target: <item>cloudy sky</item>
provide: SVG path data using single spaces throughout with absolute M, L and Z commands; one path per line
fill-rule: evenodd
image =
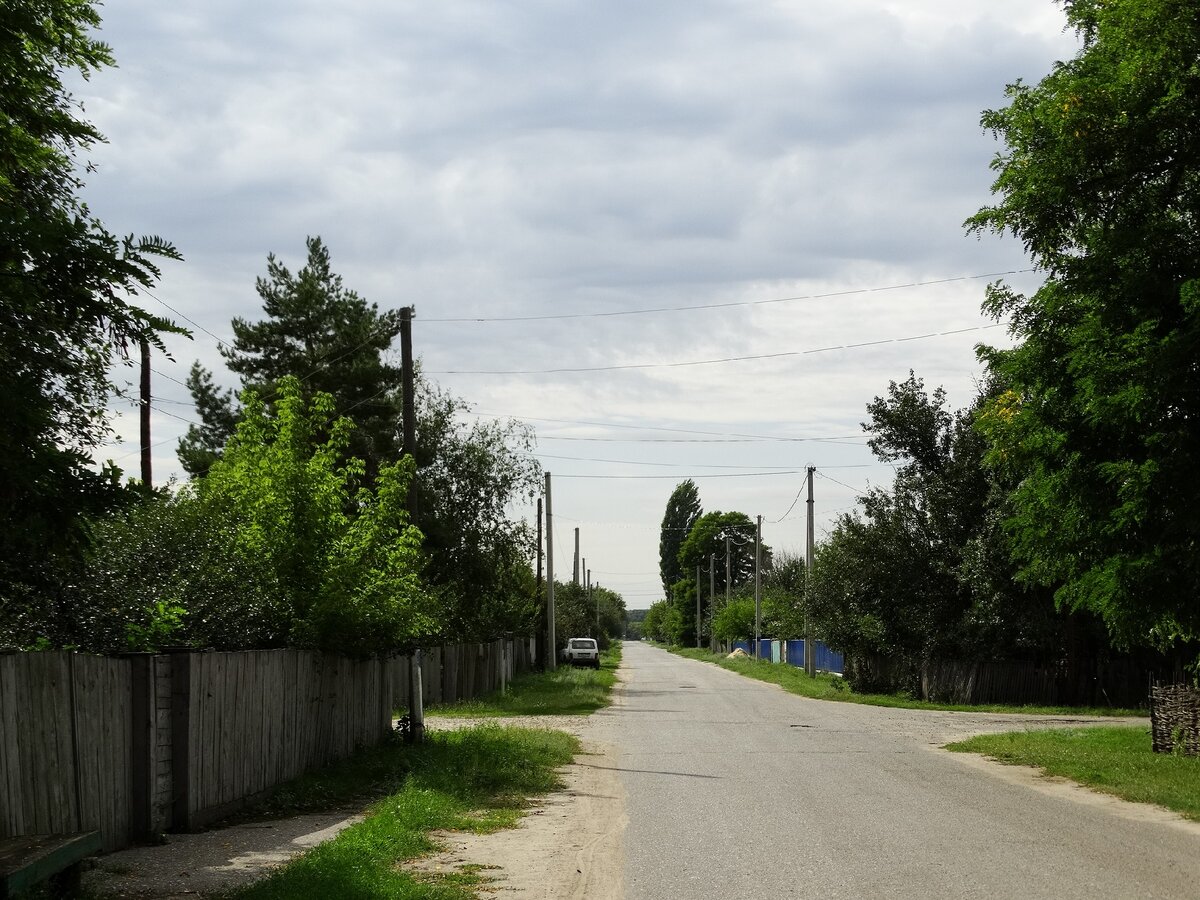
M 972 348 L 1006 336 L 979 312 L 985 285 L 1000 274 L 1025 291 L 1038 284 L 1016 240 L 967 237 L 961 222 L 988 200 L 996 142 L 978 126 L 981 110 L 1002 105 L 1006 83 L 1037 80 L 1077 47 L 1051 0 L 657 0 L 653 2 L 325 0 L 119 0 L 100 9 L 119 68 L 100 73 L 76 92 L 110 143 L 91 152 L 88 203 L 115 233 L 161 234 L 177 244 L 187 261 L 170 265 L 146 306 L 192 328 L 195 339 L 171 341 L 174 360 L 155 361 L 154 468 L 158 482 L 179 471 L 174 444 L 195 416 L 181 383 L 195 358 L 233 385 L 216 352 L 233 316 L 261 317 L 254 283 L 270 251 L 299 269 L 307 235 L 322 235 L 346 284 L 384 308 L 415 305 L 414 346 L 429 377 L 468 400 L 480 416 L 520 417 L 537 429 L 539 457 L 553 475 L 557 574 L 569 576 L 575 527 L 594 580 L 621 592 L 633 609 L 659 598 L 657 531 L 668 495 L 683 477 L 697 480 L 705 510 L 738 510 L 764 519 L 764 541 L 776 549 L 803 550 L 803 469 L 815 465 L 818 537 L 866 484 L 888 484 L 892 469 L 873 460 L 861 431 L 865 403 L 912 370 L 965 406 L 979 373 Z M 101 454 L 137 471 L 137 422 L 127 407 L 115 417 L 122 438 Z

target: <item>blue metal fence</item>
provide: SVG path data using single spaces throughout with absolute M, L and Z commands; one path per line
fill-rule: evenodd
M 769 659 L 775 663 L 785 662 L 801 668 L 804 666 L 804 640 L 790 640 L 784 641 L 768 639 L 759 639 L 759 659 Z M 840 674 L 844 673 L 844 655 L 830 648 L 821 641 L 815 641 L 815 666 L 817 670 Z M 751 643 L 746 641 L 735 641 L 732 647 L 753 655 Z

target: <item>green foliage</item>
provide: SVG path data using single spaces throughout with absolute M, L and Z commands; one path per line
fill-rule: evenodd
M 662 643 L 679 644 L 682 630 L 682 616 L 670 601 L 662 600 L 651 605 L 642 621 L 642 632 L 645 637 Z
M 359 801 L 364 793 L 377 798 L 366 820 L 347 829 L 253 885 L 229 895 L 244 900 L 351 897 L 436 898 L 466 900 L 476 895 L 464 887 L 428 884 L 403 869 L 400 863 L 431 851 L 436 847 L 430 833 L 436 830 L 463 830 L 482 834 L 515 824 L 529 797 L 550 792 L 561 784 L 555 769 L 571 761 L 580 744 L 565 732 L 485 726 L 429 735 L 421 747 L 389 746 L 372 750 L 329 770 L 287 787 L 288 796 L 328 798 L 321 808 L 336 808 Z
M 362 487 L 363 463 L 353 458 L 341 465 L 352 422 L 333 416 L 331 397 L 319 394 L 309 404 L 295 379 L 283 378 L 271 410 L 251 392 L 244 395 L 244 415 L 222 458 L 213 464 L 207 477 L 169 496 L 153 496 L 125 514 L 97 522 L 95 551 L 70 593 L 75 642 L 90 649 L 113 650 L 132 638 L 144 649 L 159 649 L 166 643 L 226 649 L 299 645 L 360 655 L 391 650 L 437 631 L 420 577 L 420 532 L 409 524 L 406 503 L 412 460 L 382 467 L 372 488 Z
M 857 657 L 876 654 L 916 664 L 926 657 L 1060 656 L 1064 623 L 1055 616 L 1049 593 L 1017 586 L 1006 542 L 999 528 L 1009 501 L 1011 485 L 982 466 L 986 445 L 975 423 L 997 390 L 987 386 L 972 408 L 952 413 L 946 407 L 945 393 L 939 388 L 928 394 L 921 380 L 911 373 L 905 383 L 890 383 L 888 395 L 869 403 L 871 446 L 880 459 L 901 464 L 890 490 L 875 488 L 860 499 L 861 513 L 841 516 L 815 556 L 810 603 L 814 629 L 826 642 Z
M 172 645 L 182 630 L 186 612 L 184 607 L 159 600 L 146 610 L 146 622 L 126 622 L 126 644 L 128 651 L 147 652 Z
M 76 154 L 102 140 L 64 84 L 113 64 L 109 49 L 88 34 L 100 23 L 94 4 L 85 0 L 24 0 L 0 6 L 0 251 L 0 457 L 0 616 L 7 625 L 20 619 L 17 631 L 37 630 L 45 625 L 34 607 L 59 589 L 61 574 L 52 559 L 58 554 L 76 557 L 87 544 L 83 517 L 114 508 L 126 500 L 115 468 L 95 472 L 90 456 L 112 433 L 104 412 L 112 389 L 111 366 L 144 340 L 161 349 L 160 332 L 180 330 L 128 301 L 160 276 L 154 258 L 179 259 L 177 251 L 160 237 L 118 238 L 108 232 L 77 197 L 82 186 Z
M 535 537 L 527 523 L 512 521 L 507 512 L 516 500 L 532 498 L 542 485 L 541 467 L 533 455 L 533 430 L 517 420 L 463 421 L 470 409 L 464 401 L 423 382 L 417 389 L 417 473 L 418 510 L 414 520 L 425 536 L 426 567 L 423 574 L 440 598 L 445 634 L 463 639 L 487 639 L 506 632 L 531 633 L 539 621 L 535 582 L 529 561 L 535 551 Z
M 672 639 L 673 643 L 694 645 L 696 641 L 696 589 L 700 589 L 702 633 L 723 600 L 726 588 L 726 550 L 728 537 L 730 591 L 754 580 L 756 524 L 744 513 L 714 511 L 698 517 L 680 548 L 677 556 L 684 577 L 673 586 L 673 606 L 678 615 L 679 628 Z M 763 574 L 771 569 L 772 562 L 771 549 L 764 544 L 760 549 L 760 563 Z M 715 598 L 709 598 L 710 579 L 715 585 Z M 696 566 L 700 567 L 700 586 L 695 583 Z M 708 577 L 711 558 L 714 578 Z
M 240 377 L 243 390 L 253 390 L 260 398 L 273 399 L 283 378 L 293 376 L 300 379 L 307 398 L 323 392 L 333 398 L 335 408 L 344 415 L 352 412 L 357 426 L 346 445 L 346 456 L 362 460 L 371 479 L 382 464 L 399 459 L 400 369 L 384 362 L 383 355 L 401 328 L 398 310 L 383 311 L 344 286 L 341 277 L 332 271 L 330 253 L 319 237 L 308 237 L 306 264 L 294 274 L 272 254 L 268 255 L 266 277 L 257 278 L 256 286 L 266 318 L 256 323 L 237 317 L 231 323 L 234 334 L 233 346 L 220 348 L 229 368 Z M 203 426 L 192 426 L 180 444 L 179 457 L 189 473 L 202 476 L 214 457 L 219 456 L 239 416 L 230 393 L 216 390 L 211 374 L 196 364 L 188 380 Z
M 555 626 L 557 650 L 561 650 L 571 637 L 592 637 L 598 640 L 601 650 L 608 649 L 612 640 L 620 640 L 624 635 L 625 607 L 624 600 L 617 593 L 599 586 L 593 586 L 589 597 L 586 587 L 572 582 L 561 583 L 555 582 Z
M 495 692 L 486 697 L 426 708 L 426 715 L 437 717 L 500 717 L 534 715 L 586 715 L 611 704 L 611 690 L 616 682 L 616 672 L 621 660 L 621 644 L 616 643 L 602 653 L 600 670 L 561 665 L 552 671 L 534 672 L 518 676 L 503 693 Z
M 739 598 L 731 600 L 714 614 L 712 624 L 713 634 L 721 641 L 751 640 L 755 631 L 755 605 L 752 598 Z
M 412 460 L 380 467 L 374 491 L 360 486 L 365 466 L 355 458 L 340 466 L 354 423 L 334 416 L 332 396 L 319 394 L 307 405 L 297 379 L 283 377 L 271 416 L 258 396 L 247 392 L 243 417 L 224 454 L 196 486 L 200 502 L 242 511 L 237 551 L 245 558 L 257 560 L 281 589 L 292 618 L 292 643 L 346 652 L 373 652 L 396 647 L 435 628 L 419 578 L 421 534 L 408 520 L 407 491 L 412 472 Z
M 972 231 L 1012 232 L 1049 276 L 1041 289 L 1028 298 L 997 284 L 990 290 L 986 309 L 1009 322 L 1019 345 L 1011 350 L 981 348 L 982 359 L 1009 390 L 992 400 L 980 422 L 992 446 L 987 461 L 1017 483 L 1006 525 L 1026 582 L 1054 589 L 1060 605 L 1097 612 L 1122 643 L 1163 645 L 1200 634 L 1200 554 L 1200 486 L 1191 468 L 1200 451 L 1200 352 L 1200 310 L 1196 302 L 1200 280 L 1200 152 L 1199 74 L 1200 20 L 1183 0 L 1080 1 L 1066 4 L 1068 20 L 1084 39 L 1081 51 L 1034 86 L 1019 83 L 1008 87 L 1009 106 L 983 114 L 983 124 L 1006 144 L 994 163 L 998 201 L 967 222 Z
M 505 632 L 529 633 L 537 616 L 533 576 L 528 562 L 534 539 L 527 524 L 510 520 L 508 510 L 515 501 L 534 495 L 541 483 L 541 470 L 532 450 L 532 429 L 514 420 L 465 422 L 468 404 L 419 378 L 416 385 L 416 523 L 424 536 L 424 578 L 437 600 L 443 634 L 458 639 L 490 638 Z M 295 275 L 271 254 L 267 275 L 256 282 L 266 318 L 256 323 L 234 319 L 235 344 L 222 353 L 245 389 L 253 389 L 266 403 L 274 402 L 284 377 L 299 377 L 306 399 L 327 392 L 337 412 L 352 414 L 357 426 L 344 444 L 339 461 L 363 460 L 363 478 L 372 483 L 385 467 L 400 460 L 401 371 L 383 360 L 400 326 L 397 311 L 382 311 L 344 286 L 341 278 L 332 271 L 329 251 L 319 238 L 308 238 L 306 265 Z M 229 392 L 217 389 L 211 374 L 196 364 L 188 380 L 202 425 L 192 427 L 179 446 L 180 461 L 191 474 L 202 477 L 220 456 L 241 415 Z
M 660 528 L 660 572 L 664 593 L 670 595 L 673 585 L 684 577 L 685 573 L 679 559 L 679 549 L 702 513 L 698 488 L 693 480 L 687 479 L 676 487 L 669 498 Z
M 236 507 L 200 500 L 190 486 L 174 493 L 154 493 L 116 514 L 104 517 L 92 525 L 93 545 L 86 563 L 68 583 L 53 636 L 55 646 L 73 645 L 99 652 L 117 652 L 128 649 L 151 651 L 173 646 L 249 649 L 285 646 L 290 629 L 290 612 L 282 603 L 284 594 L 272 572 L 251 555 L 238 551 L 244 518 Z

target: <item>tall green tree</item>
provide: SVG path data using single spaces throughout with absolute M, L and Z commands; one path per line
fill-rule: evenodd
M 1013 233 L 1048 277 L 1031 297 L 996 284 L 990 291 L 985 309 L 1008 322 L 1018 344 L 1014 349 L 982 348 L 981 357 L 1009 390 L 994 400 L 980 421 L 992 445 L 989 462 L 1018 482 L 1007 527 L 1026 582 L 1054 588 L 1060 604 L 1097 611 L 1120 641 L 1165 643 L 1200 635 L 1200 484 L 1193 467 L 1200 454 L 1200 87 L 1200 15 L 1188 0 L 1078 0 L 1064 4 L 1068 20 L 1082 40 L 1081 50 L 1035 85 L 1009 85 L 1009 106 L 984 113 L 982 123 L 1006 145 L 994 161 L 996 202 L 967 221 L 970 230 Z
M 678 558 L 679 550 L 702 511 L 698 488 L 694 481 L 687 479 L 675 488 L 668 500 L 660 528 L 660 572 L 664 593 L 670 594 L 672 586 L 685 575 Z
M 114 387 L 110 368 L 144 340 L 162 349 L 159 333 L 179 329 L 133 304 L 131 298 L 159 278 L 155 258 L 179 258 L 176 250 L 161 238 L 117 238 L 80 202 L 80 153 L 104 138 L 81 114 L 81 107 L 63 82 L 89 76 L 113 63 L 110 49 L 90 35 L 100 22 L 94 3 L 85 0 L 15 0 L 0 7 L 0 419 L 5 423 L 0 432 L 0 619 L 26 615 L 23 605 L 31 593 L 47 591 L 56 578 L 44 562 L 57 551 L 74 552 L 86 545 L 82 515 L 111 507 L 122 498 L 115 470 L 96 472 L 90 457 L 111 434 L 105 409 Z
M 424 536 L 424 575 L 441 608 L 440 618 L 448 638 L 489 638 L 509 631 L 529 632 L 536 616 L 535 587 L 529 562 L 535 540 L 528 526 L 507 516 L 511 503 L 533 495 L 540 485 L 540 467 L 532 454 L 532 431 L 516 420 L 468 421 L 469 404 L 419 377 L 415 380 L 417 525 Z M 383 311 L 348 288 L 332 269 L 330 254 L 320 238 L 308 238 L 306 264 L 295 274 L 273 255 L 268 258 L 267 275 L 256 282 L 265 318 L 256 322 L 233 320 L 234 343 L 221 352 L 243 387 L 270 401 L 284 378 L 296 378 L 306 396 L 329 394 L 338 413 L 349 415 L 356 423 L 343 452 L 366 463 L 362 477 L 370 484 L 383 467 L 399 460 L 402 407 L 400 369 L 388 361 L 391 344 L 399 329 L 398 311 Z M 201 477 L 219 457 L 241 414 L 230 392 L 217 387 L 211 373 L 196 364 L 188 380 L 202 425 L 192 427 L 179 446 L 180 460 L 191 474 Z
M 731 590 L 754 580 L 756 524 L 744 513 L 714 511 L 698 517 L 678 552 L 682 578 L 673 587 L 671 603 L 679 615 L 682 629 L 677 638 L 678 643 L 694 644 L 696 640 L 696 589 L 700 590 L 702 623 L 710 622 L 715 609 L 723 602 L 726 585 L 726 537 L 728 537 L 730 569 L 729 585 Z M 771 549 L 764 544 L 760 549 L 759 564 L 763 573 L 771 568 Z M 715 597 L 709 598 L 709 558 L 714 557 Z M 697 586 L 694 575 L 697 566 L 701 567 L 701 584 Z M 707 633 L 706 626 L 702 624 L 702 632 Z
M 298 377 L 308 397 L 322 392 L 332 396 L 339 412 L 353 416 L 356 424 L 347 453 L 366 462 L 369 478 L 385 463 L 399 458 L 401 371 L 384 358 L 401 326 L 398 310 L 383 311 L 344 285 L 342 277 L 333 271 L 330 253 L 320 237 L 308 237 L 306 264 L 294 273 L 273 254 L 268 255 L 266 276 L 257 278 L 256 289 L 266 318 L 253 322 L 239 317 L 232 320 L 234 342 L 219 349 L 231 371 L 239 376 L 242 389 L 251 389 L 263 398 L 273 397 L 282 378 Z M 211 373 L 196 364 L 188 380 L 202 426 L 192 426 L 179 445 L 180 461 L 191 475 L 202 475 L 221 451 L 238 417 L 232 394 L 215 388 Z
M 296 646 L 359 654 L 389 651 L 437 633 L 436 606 L 421 582 L 421 534 L 409 521 L 406 492 L 413 468 L 411 459 L 383 466 L 371 487 L 361 486 L 362 460 L 343 461 L 354 423 L 336 415 L 330 395 L 319 394 L 307 401 L 297 378 L 282 378 L 275 402 L 269 407 L 248 391 L 244 413 L 221 459 L 213 464 L 207 477 L 189 483 L 175 495 L 149 497 L 132 509 L 96 523 L 96 552 L 74 588 L 75 644 L 98 650 L 155 649 L 163 643 L 230 648 Z

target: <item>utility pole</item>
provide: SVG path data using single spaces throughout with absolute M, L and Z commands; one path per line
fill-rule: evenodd
M 400 309 L 400 325 L 402 376 L 402 420 L 403 454 L 415 457 L 415 408 L 414 369 L 412 347 L 412 325 L 413 307 L 407 306 Z M 419 648 L 412 653 L 409 684 L 410 688 L 409 708 L 410 722 L 409 739 L 414 743 L 422 743 L 424 738 L 424 718 L 421 662 L 422 652 Z M 415 470 L 408 487 L 408 509 L 411 521 L 417 517 L 416 475 Z
M 755 641 L 756 649 L 759 645 L 761 625 L 761 600 L 760 557 L 762 516 L 758 515 L 756 524 L 754 574 L 755 578 L 754 587 L 755 609 Z
M 731 582 L 731 561 L 730 536 L 727 532 L 724 534 L 725 556 L 725 602 L 727 606 L 730 602 Z
M 543 517 L 543 498 L 537 498 L 537 551 L 535 599 L 539 607 L 544 606 L 545 602 L 543 595 Z M 537 659 L 545 669 L 546 651 L 546 628 L 544 624 L 537 631 Z
M 715 554 L 710 554 L 709 562 L 710 588 L 710 592 L 709 596 L 710 602 L 710 611 L 713 604 L 713 599 L 715 596 L 715 570 L 714 566 L 715 562 Z M 699 648 L 699 645 L 700 636 L 698 631 L 697 639 Z
M 807 470 L 807 525 L 805 570 L 806 574 L 805 585 L 805 673 L 811 677 L 815 677 L 816 670 L 815 657 L 815 648 L 813 644 L 809 611 L 811 595 L 811 580 L 815 542 L 814 537 L 814 512 L 813 479 L 815 468 L 810 466 Z
M 696 618 L 697 648 L 699 649 L 701 645 L 701 589 L 700 574 L 701 568 L 698 564 L 696 567 Z
M 140 429 L 141 475 L 143 488 L 148 491 L 152 488 L 150 411 L 151 413 L 150 353 L 148 340 L 143 337 L 140 341 L 141 357 L 140 386 Z
M 600 598 L 597 592 L 595 604 L 597 641 L 599 640 L 600 628 L 600 611 L 599 602 Z M 592 590 L 591 571 L 585 566 L 587 590 L 587 599 L 590 604 L 592 595 Z
M 411 455 L 415 458 L 416 445 L 415 432 L 415 406 L 414 367 L 412 345 L 412 321 L 414 309 L 411 305 L 400 309 L 400 328 L 402 375 L 402 405 L 403 455 Z M 409 483 L 408 504 L 410 516 L 415 519 L 417 511 L 416 469 Z
M 553 536 L 552 513 L 551 472 L 545 472 L 546 539 L 547 583 L 547 636 L 546 661 L 548 670 L 552 671 L 556 670 L 555 602 L 553 568 Z
M 573 582 L 576 586 L 580 584 L 580 530 L 577 526 L 574 530 L 574 557 Z

